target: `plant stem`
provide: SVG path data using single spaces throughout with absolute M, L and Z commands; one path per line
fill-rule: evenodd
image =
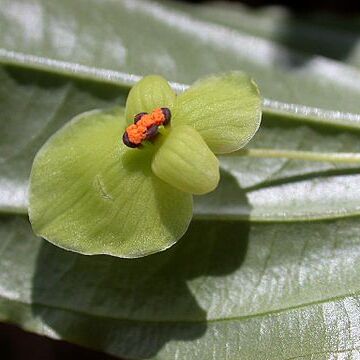
M 242 149 L 232 153 L 226 155 L 231 156 L 246 156 L 260 158 L 284 158 L 297 160 L 312 161 L 323 162 L 346 163 L 360 163 L 360 153 L 337 153 L 317 152 L 307 151 L 285 150 L 263 149 L 257 148 L 259 149 Z

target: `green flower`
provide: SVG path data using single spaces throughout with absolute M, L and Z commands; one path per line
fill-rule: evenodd
M 106 254 L 127 258 L 140 257 L 167 249 L 183 236 L 192 218 L 192 208 L 193 194 L 204 194 L 215 189 L 219 180 L 219 164 L 215 154 L 232 152 L 241 148 L 251 139 L 259 127 L 261 115 L 261 103 L 257 85 L 244 73 L 234 73 L 206 78 L 196 83 L 182 94 L 176 95 L 166 80 L 158 76 L 146 76 L 130 90 L 125 110 L 119 108 L 108 111 L 98 110 L 79 115 L 52 136 L 36 155 L 31 172 L 29 217 L 36 234 L 63 248 L 85 254 Z

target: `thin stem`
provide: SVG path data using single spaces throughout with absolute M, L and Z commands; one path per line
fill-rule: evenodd
M 317 152 L 307 151 L 285 150 L 263 149 L 242 149 L 237 151 L 233 153 L 228 154 L 228 156 L 246 156 L 260 158 L 284 158 L 297 160 L 312 161 L 323 162 L 346 163 L 360 163 L 360 153 L 335 153 Z

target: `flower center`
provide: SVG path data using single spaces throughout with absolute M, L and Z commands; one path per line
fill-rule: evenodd
M 169 124 L 171 117 L 171 111 L 167 108 L 158 108 L 149 113 L 143 112 L 138 114 L 134 116 L 134 124 L 127 127 L 124 133 L 123 138 L 123 143 L 127 146 L 133 148 L 139 147 L 143 141 L 153 138 L 158 134 L 158 130 L 159 126 L 165 126 Z

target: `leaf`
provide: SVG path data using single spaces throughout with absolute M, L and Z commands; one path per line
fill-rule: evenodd
M 182 10 L 195 15 L 199 18 L 208 22 L 213 22 L 236 30 L 243 33 L 270 40 L 275 43 L 284 45 L 295 50 L 303 55 L 311 53 L 342 61 L 353 66 L 360 67 L 359 36 L 358 38 L 359 23 L 357 18 L 348 16 L 332 18 L 330 13 L 311 14 L 293 14 L 291 10 L 281 7 L 268 6 L 257 9 L 249 8 L 240 3 L 216 2 L 206 6 L 195 7 L 180 3 L 178 7 Z M 301 66 L 301 61 L 293 64 Z
M 265 116 L 259 130 L 252 140 L 249 147 L 255 149 L 259 148 L 297 150 L 302 151 L 312 151 L 324 153 L 331 152 L 337 152 L 341 153 L 352 152 L 356 153 L 360 152 L 359 132 L 355 131 L 346 131 L 339 129 L 320 126 L 307 125 L 299 123 L 290 123 L 282 122 L 277 118 Z M 347 164 L 328 162 L 295 161 L 286 158 L 270 159 L 258 159 L 241 156 L 221 156 L 221 165 L 224 171 L 229 172 L 236 180 L 242 188 L 254 188 L 288 181 L 305 180 L 317 175 L 330 176 L 357 173 L 359 169 L 359 163 Z
M 157 151 L 154 156 L 151 167 L 154 173 L 161 179 L 179 190 L 193 194 L 204 194 L 212 191 L 217 187 L 219 180 L 219 161 L 207 145 L 200 134 L 193 128 L 187 125 L 179 125 L 172 128 L 166 138 Z
M 159 74 L 172 81 L 189 84 L 206 75 L 233 70 L 242 70 L 256 80 L 264 97 L 280 101 L 345 112 L 359 113 L 360 75 L 357 69 L 342 63 L 314 55 L 300 54 L 273 42 L 209 21 L 197 17 L 172 7 L 171 3 L 139 0 L 127 1 L 115 1 L 106 0 L 100 4 L 95 0 L 78 0 L 75 7 L 72 0 L 64 0 L 60 2 L 44 0 L 1 0 L 0 35 L 0 47 L 8 51 L 2 54 L 3 62 L 18 62 L 27 66 L 44 69 L 56 67 L 61 74 L 84 72 L 89 76 L 95 77 L 100 75 L 108 81 L 119 79 L 117 71 L 138 75 Z M 122 76 L 122 80 L 135 80 L 130 76 Z M 28 21 L 30 11 L 32 21 Z
M 63 248 L 86 254 L 106 254 L 128 258 L 143 256 L 169 248 L 185 233 L 192 216 L 192 197 L 166 184 L 153 174 L 151 170 L 152 152 L 129 150 L 120 140 L 125 127 L 125 120 L 122 110 L 109 112 L 94 111 L 77 116 L 48 140 L 35 157 L 30 179 L 30 196 L 29 217 L 36 234 Z
M 9 215 L 0 215 L 0 317 L 33 331 L 55 338 L 68 340 L 124 357 L 229 359 L 354 358 L 359 357 L 359 229 L 358 202 L 359 164 L 352 165 L 295 161 L 287 159 L 256 159 L 244 157 L 221 158 L 222 182 L 215 197 L 202 197 L 206 204 L 196 201 L 197 216 L 209 220 L 194 220 L 184 238 L 166 252 L 143 259 L 121 260 L 106 256 L 83 256 L 64 251 L 35 238 L 26 219 L 12 213 L 26 212 L 28 176 L 35 153 L 52 134 L 77 114 L 96 108 L 124 106 L 129 87 L 143 75 L 155 72 L 181 84 L 171 84 L 178 92 L 203 75 L 231 70 L 242 70 L 255 77 L 265 98 L 263 102 L 264 117 L 261 128 L 250 145 L 254 147 L 317 151 L 359 152 L 360 109 L 359 104 L 359 72 L 350 65 L 301 51 L 294 51 L 274 41 L 238 29 L 217 20 L 203 19 L 192 6 L 191 15 L 169 2 L 122 1 L 64 0 L 60 2 L 40 0 L 0 0 L 0 211 Z M 303 221 L 304 208 L 311 216 L 311 222 Z M 254 19 L 253 27 L 261 29 L 261 24 Z M 321 220 L 329 211 L 329 219 Z M 235 221 L 218 221 L 224 218 Z
M 34 72 L 15 67 L 1 66 L 0 71 L 1 126 L 0 147 L 0 211 L 11 211 L 20 212 L 27 207 L 27 189 L 31 166 L 36 153 L 50 136 L 73 117 L 81 113 L 98 107 L 103 108 L 125 103 L 126 93 L 125 89 L 87 80 L 81 80 L 39 72 Z
M 193 85 L 185 92 L 179 95 L 176 101 L 176 105 L 173 118 L 173 125 L 182 124 L 187 124 L 193 126 L 201 135 L 212 151 L 216 153 L 225 153 L 232 152 L 241 148 L 247 144 L 259 128 L 261 119 L 261 101 L 259 91 L 254 81 L 245 74 L 238 72 L 234 72 L 221 76 L 214 76 L 200 80 Z
M 343 166 L 328 163 L 314 163 L 294 161 L 283 159 L 252 159 L 243 157 L 227 158 L 222 157 L 220 165 L 225 174 L 218 190 L 210 197 L 195 199 L 195 216 L 202 218 L 251 218 L 255 220 L 300 220 L 304 218 L 304 208 L 308 210 L 306 218 L 312 219 L 351 216 L 359 213 L 358 164 Z M 3 113 L 3 135 L 0 139 L 1 154 L 5 155 L 0 164 L 1 169 L 0 184 L 1 189 L 0 204 L 0 211 L 26 213 L 28 201 L 27 196 L 28 179 L 33 159 L 38 150 L 51 134 L 77 114 L 98 105 L 104 107 L 123 102 L 125 89 L 88 80 L 81 80 L 10 67 L 2 67 L 0 71 L 1 82 L 4 86 L 0 87 Z M 265 114 L 261 129 L 252 142 L 253 146 L 286 148 L 290 149 L 324 151 L 360 151 L 359 132 L 345 129 L 327 128 L 323 126 L 299 123 L 285 123 L 274 115 Z M 327 195 L 318 202 L 318 194 L 307 190 L 315 185 L 318 190 L 323 184 L 327 184 Z M 336 192 L 330 187 L 339 183 Z M 312 174 L 324 176 L 313 179 Z M 284 212 L 278 205 L 285 204 Z
M 170 250 L 144 258 L 128 260 L 102 256 L 87 257 L 59 249 L 31 235 L 31 228 L 24 217 L 0 217 L 2 243 L 0 269 L 1 279 L 0 302 L 0 319 L 22 324 L 28 330 L 99 349 L 120 357 L 168 359 L 177 356 L 182 359 L 198 354 L 201 359 L 244 358 L 249 359 L 330 358 L 339 354 L 347 358 L 356 358 L 359 353 L 359 339 L 358 332 L 360 315 L 358 278 L 360 259 L 359 220 L 353 219 L 307 223 L 279 224 L 253 224 L 246 222 L 193 222 L 186 236 Z
M 298 221 L 309 220 L 330 219 L 360 215 L 360 190 L 358 185 L 360 180 L 359 174 L 311 177 L 307 179 L 298 179 L 294 181 L 283 181 L 270 185 L 266 185 L 247 190 L 241 189 L 238 184 L 237 179 L 223 172 L 218 188 L 212 193 L 204 197 L 200 197 L 196 199 L 194 212 L 197 218 L 204 219 L 225 220 L 248 219 L 256 221 Z

